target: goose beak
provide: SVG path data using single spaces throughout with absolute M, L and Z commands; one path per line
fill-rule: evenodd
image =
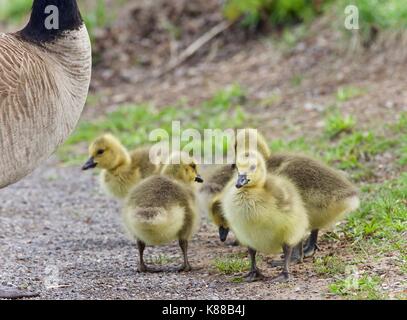
M 238 178 L 236 185 L 236 188 L 240 189 L 241 188 L 249 183 L 250 180 L 248 179 L 246 174 L 240 174 L 239 173 Z
M 203 183 L 204 182 L 203 178 L 199 175 L 198 174 L 195 178 L 195 182 L 199 183 Z
M 94 162 L 94 158 L 92 157 L 90 157 L 87 162 L 83 165 L 82 170 L 84 171 L 95 168 L 97 165 L 98 164 Z
M 221 242 L 225 242 L 227 238 L 229 231 L 229 229 L 227 228 L 225 228 L 221 226 L 219 228 L 219 235 Z

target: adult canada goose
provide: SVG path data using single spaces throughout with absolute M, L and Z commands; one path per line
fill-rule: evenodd
M 150 147 L 144 147 L 138 148 L 130 152 L 125 148 L 117 138 L 110 134 L 104 134 L 93 141 L 89 148 L 89 152 L 90 158 L 81 169 L 86 170 L 98 168 L 102 169 L 100 179 L 103 189 L 109 194 L 119 199 L 124 199 L 131 188 L 143 179 L 155 173 L 158 173 L 159 165 L 153 164 L 150 158 Z
M 282 176 L 268 173 L 265 160 L 261 154 L 256 151 L 238 154 L 236 161 L 237 172 L 235 181 L 230 182 L 225 189 L 222 199 L 223 211 L 230 226 L 240 243 L 248 247 L 251 260 L 251 269 L 246 278 L 249 282 L 264 278 L 256 265 L 256 251 L 267 253 L 277 253 L 283 248 L 285 260 L 283 272 L 272 280 L 277 282 L 289 280 L 289 264 L 293 248 L 299 244 L 308 230 L 308 217 L 298 189 L 290 180 Z
M 0 162 L 2 167 L 0 173 L 0 189 L 16 182 L 34 170 L 41 162 L 49 157 L 74 129 L 79 119 L 86 101 L 91 75 L 91 46 L 87 30 L 82 20 L 76 0 L 34 0 L 30 19 L 25 28 L 18 32 L 9 34 L 0 34 Z M 0 290 L 0 297 L 17 297 L 23 293 L 5 288 Z
M 184 262 L 179 271 L 190 271 L 191 267 L 188 261 L 187 249 L 189 241 L 197 229 L 199 220 L 194 190 L 194 182 L 204 182 L 198 173 L 197 164 L 185 153 L 172 153 L 170 162 L 164 166 L 160 175 L 151 176 L 133 188 L 129 193 L 124 203 L 123 214 L 124 225 L 131 236 L 136 238 L 139 251 L 139 272 L 151 271 L 144 262 L 144 250 L 146 245 L 161 245 L 177 239 L 183 252 Z

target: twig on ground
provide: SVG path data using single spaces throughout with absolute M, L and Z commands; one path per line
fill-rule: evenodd
M 172 71 L 181 65 L 195 54 L 201 48 L 217 36 L 232 26 L 235 23 L 233 22 L 222 21 L 200 37 L 187 47 L 178 57 L 173 60 L 165 67 L 158 73 L 156 77 L 159 78 L 168 73 Z

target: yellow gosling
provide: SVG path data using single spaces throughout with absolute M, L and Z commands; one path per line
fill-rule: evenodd
M 194 188 L 195 181 L 200 183 L 204 182 L 198 173 L 198 168 L 195 162 L 187 154 L 182 154 L 180 164 L 168 164 L 163 167 L 161 174 L 152 176 L 143 181 L 132 189 L 124 202 L 123 215 L 124 224 L 127 230 L 137 241 L 139 252 L 139 272 L 153 271 L 145 265 L 143 256 L 146 245 L 162 245 L 178 239 L 180 247 L 183 253 L 184 262 L 179 271 L 190 271 L 191 267 L 188 261 L 188 242 L 196 231 L 199 224 L 199 217 L 197 209 Z M 173 160 L 181 155 L 179 153 L 171 155 L 171 160 Z
M 101 168 L 100 181 L 102 187 L 107 194 L 119 199 L 124 199 L 128 193 L 130 189 L 143 179 L 159 171 L 159 166 L 152 163 L 149 155 L 150 147 L 142 147 L 130 152 L 125 148 L 117 138 L 110 134 L 105 134 L 93 141 L 89 148 L 89 159 L 85 164 L 82 169 L 87 170 L 95 168 Z
M 283 272 L 272 280 L 277 282 L 289 280 L 289 264 L 293 247 L 301 242 L 309 227 L 306 211 L 299 192 L 293 183 L 283 177 L 267 173 L 266 163 L 262 155 L 254 151 L 239 154 L 236 163 L 238 173 L 236 182 L 230 182 L 226 188 L 222 200 L 222 208 L 228 223 L 241 244 L 248 246 L 251 259 L 251 269 L 246 278 L 247 281 L 254 281 L 264 277 L 256 265 L 256 252 L 260 251 L 269 254 L 278 253 L 283 248 L 285 259 Z

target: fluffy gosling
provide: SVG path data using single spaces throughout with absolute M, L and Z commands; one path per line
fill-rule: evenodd
M 267 173 L 266 163 L 262 155 L 254 151 L 238 154 L 236 165 L 238 173 L 237 182 L 228 184 L 222 198 L 222 208 L 228 223 L 241 244 L 248 246 L 251 260 L 251 270 L 246 277 L 246 281 L 254 281 L 264 278 L 256 264 L 256 252 L 260 251 L 267 254 L 280 252 L 283 247 L 285 260 L 283 272 L 271 281 L 276 282 L 286 281 L 290 278 L 289 264 L 293 247 L 300 243 L 308 230 L 308 220 L 305 208 L 298 190 L 292 182 L 282 176 Z
M 208 205 L 208 213 L 209 217 L 218 228 L 219 233 L 219 237 L 222 242 L 225 242 L 230 230 L 228 223 L 224 216 L 221 205 L 222 192 L 228 183 L 233 179 L 235 172 L 235 164 L 230 165 L 224 165 L 215 170 L 210 176 L 205 184 L 201 189 L 200 192 L 206 196 L 206 202 Z M 253 145 L 257 148 L 257 150 L 264 158 L 268 159 L 271 155 L 268 145 L 263 137 L 257 135 L 257 130 L 249 128 L 237 131 L 236 132 L 236 138 L 234 142 L 234 147 L 236 155 L 251 150 Z
M 143 181 L 132 189 L 124 202 L 123 219 L 125 226 L 128 231 L 137 241 L 139 253 L 139 265 L 138 269 L 140 272 L 153 271 L 146 266 L 143 256 L 146 245 L 161 245 L 177 239 L 183 254 L 184 261 L 180 271 L 190 271 L 191 267 L 188 260 L 188 243 L 197 229 L 199 222 L 198 212 L 196 208 L 196 202 L 194 190 L 194 182 L 204 182 L 198 172 L 197 165 L 187 154 L 179 153 L 171 155 L 171 160 L 180 159 L 180 164 L 174 164 L 173 160 L 163 167 L 161 174 L 152 176 Z
M 119 199 L 124 199 L 131 188 L 143 179 L 159 171 L 159 166 L 152 163 L 149 155 L 150 147 L 145 147 L 139 148 L 130 152 L 125 148 L 117 138 L 110 134 L 104 134 L 92 142 L 89 148 L 89 159 L 82 168 L 84 170 L 92 169 L 97 167 L 102 169 L 100 176 L 100 182 L 103 189 L 110 195 Z
M 358 191 L 342 172 L 336 170 L 313 158 L 297 154 L 285 153 L 277 153 L 267 156 L 268 148 L 266 140 L 262 134 L 255 130 L 251 129 L 246 129 L 241 132 L 241 137 L 244 137 L 245 143 L 240 138 L 240 144 L 244 146 L 243 148 L 238 148 L 239 144 L 236 144 L 236 154 L 239 154 L 240 150 L 246 151 L 251 148 L 246 141 L 257 141 L 257 147 L 260 152 L 267 160 L 267 169 L 274 174 L 288 178 L 296 186 L 300 193 L 304 204 L 307 210 L 311 232 L 304 249 L 298 247 L 293 254 L 293 261 L 297 262 L 302 260 L 303 257 L 308 257 L 313 256 L 318 247 L 317 242 L 319 230 L 323 229 L 327 229 L 351 212 L 357 209 L 359 205 Z M 283 261 L 277 261 L 272 264 L 281 265 Z
M 275 174 L 289 178 L 295 185 L 299 191 L 307 211 L 311 232 L 303 252 L 303 257 L 309 257 L 313 255 L 318 247 L 317 242 L 319 230 L 329 228 L 338 221 L 342 219 L 349 213 L 355 210 L 359 207 L 359 202 L 358 191 L 343 173 L 332 168 L 315 159 L 305 156 L 286 153 L 272 155 L 267 161 L 267 166 L 269 170 Z M 295 261 L 302 261 L 301 253 L 297 249 L 293 257 Z

